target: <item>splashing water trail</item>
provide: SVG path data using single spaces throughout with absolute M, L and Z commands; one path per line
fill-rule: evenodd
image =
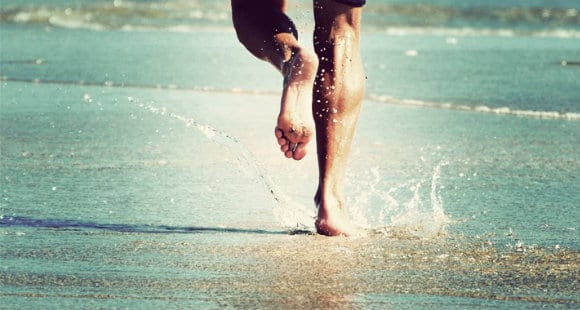
M 411 179 L 392 186 L 385 185 L 379 167 L 372 167 L 368 173 L 367 182 L 359 182 L 356 186 L 355 195 L 347 201 L 349 208 L 349 213 L 355 225 L 369 230 L 388 235 L 399 234 L 403 236 L 421 238 L 433 238 L 444 234 L 446 225 L 450 222 L 444 211 L 444 205 L 439 192 L 439 183 L 442 167 L 449 164 L 445 161 L 441 161 L 433 168 L 430 176 L 419 179 Z M 235 157 L 241 169 L 248 175 L 256 179 L 271 196 L 275 203 L 273 213 L 279 224 L 291 231 L 313 231 L 313 225 L 315 218 L 314 208 L 305 206 L 293 200 L 279 188 L 259 161 L 245 145 L 236 138 L 209 125 L 201 123 L 190 117 L 167 111 L 166 107 L 159 107 L 151 103 L 145 103 L 133 97 L 128 97 L 129 102 L 151 113 L 176 119 L 189 128 L 193 127 L 206 138 L 220 147 L 224 148 Z M 424 186 L 430 182 L 430 186 Z
M 245 145 L 236 138 L 209 125 L 201 123 L 192 118 L 178 114 L 172 112 L 168 113 L 166 107 L 158 107 L 149 103 L 144 103 L 134 97 L 129 97 L 128 100 L 140 108 L 157 115 L 166 116 L 177 120 L 183 123 L 188 128 L 192 127 L 196 129 L 205 137 L 220 147 L 224 148 L 236 157 L 237 161 L 240 166 L 248 176 L 252 176 L 259 181 L 266 191 L 270 193 L 276 204 L 276 208 L 273 211 L 275 217 L 280 224 L 292 231 L 313 230 L 313 226 L 315 215 L 313 209 L 294 201 L 280 189 L 272 179 L 266 170 L 262 166 L 260 162 Z

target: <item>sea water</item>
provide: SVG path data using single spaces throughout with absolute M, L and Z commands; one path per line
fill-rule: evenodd
M 168 299 L 192 306 L 218 307 L 213 295 L 225 305 L 273 307 L 287 305 L 322 307 L 465 305 L 533 307 L 539 304 L 578 305 L 577 285 L 580 152 L 580 67 L 580 25 L 576 1 L 497 1 L 482 3 L 447 1 L 372 1 L 365 8 L 361 46 L 367 81 L 364 105 L 347 172 L 346 199 L 352 220 L 370 232 L 370 237 L 348 242 L 305 237 L 287 238 L 287 232 L 312 232 L 313 196 L 317 178 L 314 150 L 299 164 L 282 159 L 272 136 L 281 83 L 277 71 L 252 57 L 238 44 L 231 27 L 228 1 L 15 1 L 3 0 L 0 13 L 1 103 L 0 109 L 1 157 L 2 298 L 15 307 L 27 297 L 40 297 L 28 302 L 75 307 L 90 298 L 96 306 L 166 305 Z M 288 6 L 305 42 L 311 41 L 312 11 L 307 0 Z M 262 280 L 249 287 L 245 281 Z M 311 280 L 313 273 L 327 276 Z

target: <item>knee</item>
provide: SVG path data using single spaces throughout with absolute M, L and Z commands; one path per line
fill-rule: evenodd
M 292 52 L 288 50 L 288 45 L 295 45 L 290 42 L 298 40 L 298 31 L 292 20 L 280 9 L 276 7 L 256 7 L 255 3 L 249 3 L 244 5 L 232 6 L 232 17 L 235 30 L 239 41 L 253 54 L 259 58 L 263 59 L 268 56 L 269 51 L 274 50 L 285 55 Z
M 232 17 L 234 27 L 238 35 L 253 37 L 273 36 L 280 33 L 290 33 L 298 40 L 298 31 L 292 20 L 284 13 L 285 9 L 285 2 L 281 0 L 254 0 L 250 1 L 244 0 L 232 0 Z
M 323 6 L 315 6 L 315 29 L 314 33 L 316 40 L 331 43 L 337 40 L 344 41 L 353 41 L 358 42 L 359 38 L 361 13 L 361 9 L 342 4 L 334 3 L 334 5 L 327 4 Z

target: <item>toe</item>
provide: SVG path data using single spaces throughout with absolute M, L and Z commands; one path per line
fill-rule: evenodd
M 280 148 L 283 153 L 289 152 L 290 150 L 288 144 L 285 144 L 280 147 Z
M 279 138 L 278 140 L 278 144 L 281 146 L 283 146 L 287 144 L 287 140 L 283 138 Z
M 281 137 L 282 139 L 284 135 L 282 130 L 278 127 L 276 127 L 275 130 L 275 136 L 280 139 Z
M 303 159 L 306 155 L 306 153 L 307 153 L 305 144 L 301 143 L 300 142 L 294 152 L 293 157 L 295 160 L 299 160 Z

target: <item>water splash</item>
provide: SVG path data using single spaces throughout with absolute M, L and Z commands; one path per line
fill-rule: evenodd
M 292 231 L 313 230 L 314 216 L 313 208 L 309 208 L 294 201 L 279 188 L 258 160 L 247 147 L 236 138 L 207 124 L 202 124 L 193 118 L 168 111 L 165 107 L 158 107 L 151 103 L 145 103 L 133 97 L 128 97 L 128 101 L 140 108 L 157 115 L 166 116 L 177 120 L 187 127 L 194 128 L 200 132 L 206 138 L 220 147 L 222 147 L 235 156 L 240 166 L 248 176 L 254 176 L 270 195 L 275 202 L 276 207 L 273 211 L 274 215 L 280 224 Z
M 355 225 L 381 233 L 390 234 L 404 232 L 408 236 L 423 238 L 430 238 L 438 236 L 445 232 L 445 225 L 450 222 L 444 212 L 444 205 L 439 192 L 440 188 L 439 183 L 442 167 L 446 166 L 448 162 L 442 161 L 435 166 L 429 176 L 419 179 L 411 179 L 385 189 L 384 181 L 380 173 L 379 167 L 372 167 L 369 172 L 370 178 L 369 182 L 358 182 L 358 194 L 353 201 L 347 201 L 350 215 Z M 154 114 L 171 118 L 177 120 L 189 128 L 193 128 L 208 140 L 232 154 L 241 168 L 247 176 L 258 181 L 275 202 L 273 213 L 279 224 L 294 232 L 314 230 L 313 224 L 315 219 L 314 208 L 305 206 L 293 200 L 277 186 L 268 172 L 248 148 L 234 136 L 202 123 L 191 117 L 168 111 L 166 107 L 160 107 L 152 103 L 143 102 L 133 97 L 128 97 L 128 101 L 137 107 Z
M 445 225 L 450 222 L 444 212 L 443 203 L 438 188 L 438 184 L 441 173 L 441 167 L 447 165 L 447 162 L 440 162 L 433 170 L 429 195 L 429 201 L 425 204 L 421 198 L 420 189 L 427 180 L 422 180 L 416 184 L 412 199 L 403 206 L 405 206 L 400 213 L 391 218 L 391 225 L 396 226 L 402 226 L 406 228 L 409 233 L 415 236 L 423 238 L 434 237 L 445 233 Z
M 360 183 L 357 190 L 359 194 L 353 199 L 351 215 L 356 225 L 381 233 L 390 235 L 401 233 L 408 236 L 423 238 L 432 238 L 445 234 L 446 225 L 450 222 L 444 211 L 444 205 L 440 193 L 440 187 L 439 183 L 442 167 L 447 166 L 448 162 L 442 161 L 435 166 L 430 177 L 408 180 L 385 189 L 378 167 L 370 168 L 370 181 Z M 430 183 L 430 186 L 424 186 Z

